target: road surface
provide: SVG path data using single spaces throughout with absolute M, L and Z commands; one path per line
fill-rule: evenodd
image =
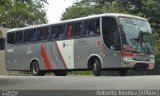
M 113 95 L 115 96 L 119 94 L 115 92 L 116 95 L 109 93 L 109 95 L 103 94 L 98 90 L 155 90 L 157 91 L 149 92 L 142 92 L 142 96 L 147 96 L 148 93 L 151 96 L 160 96 L 160 76 L 102 76 L 98 77 L 92 76 L 67 76 L 63 77 L 49 76 L 45 76 L 43 77 L 39 76 L 33 77 L 35 76 L 0 76 L 0 90 L 1 90 L 0 94 L 3 96 L 51 96 L 86 96 L 84 95 L 91 96 L 98 96 L 96 95 L 103 96 L 109 96 Z M 128 92 L 130 96 L 141 96 L 138 92 L 140 91 L 136 91 L 138 95 L 132 95 L 131 92 Z M 12 91 L 6 91 L 6 89 L 9 90 L 14 90 L 14 91 L 12 95 Z M 31 92 L 29 91 L 22 91 L 25 90 L 32 90 Z M 21 90 L 21 92 L 17 91 L 15 90 Z M 5 95 L 6 94 L 10 93 L 9 94 L 11 95 Z M 53 90 L 51 91 L 46 91 L 48 90 Z M 17 94 L 19 95 L 15 95 L 15 94 Z M 123 95 L 120 96 L 124 96 L 124 94 Z M 59 90 L 64 90 L 62 91 Z M 125 96 L 129 96 L 127 95 L 126 95 Z
M 110 89 L 159 89 L 160 91 L 160 76 L 102 76 L 98 77 L 90 76 L 66 76 L 62 77 L 50 76 L 36 76 L 38 77 L 30 76 L 0 76 L 0 89 L 10 89 L 29 90 L 90 90 L 105 89 L 109 90 Z

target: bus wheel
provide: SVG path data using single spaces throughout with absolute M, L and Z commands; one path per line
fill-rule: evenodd
M 31 72 L 33 76 L 44 76 L 45 74 L 45 72 L 40 70 L 39 65 L 40 64 L 36 61 L 34 61 L 31 65 Z
M 119 71 L 119 75 L 122 76 L 127 76 L 128 70 L 129 69 L 120 69 Z
M 56 76 L 66 76 L 68 74 L 67 70 L 55 70 L 53 71 L 55 75 Z
M 92 70 L 94 75 L 96 76 L 100 76 L 101 74 L 101 68 L 100 61 L 97 59 L 95 59 L 92 66 Z

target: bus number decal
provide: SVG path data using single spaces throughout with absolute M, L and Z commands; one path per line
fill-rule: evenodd
M 8 54 L 9 52 L 13 52 L 13 49 L 7 49 Z

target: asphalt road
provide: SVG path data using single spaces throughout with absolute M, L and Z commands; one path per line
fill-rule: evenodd
M 43 76 L 45 77 L 37 76 L 38 77 L 30 76 L 0 76 L 0 89 L 4 89 L 21 90 L 95 90 L 104 89 L 108 90 L 119 89 L 125 89 L 129 90 L 132 89 L 136 90 L 143 89 L 153 89 L 160 90 L 160 76 L 102 76 L 98 77 L 90 76 L 67 76 L 63 77 L 49 76 Z

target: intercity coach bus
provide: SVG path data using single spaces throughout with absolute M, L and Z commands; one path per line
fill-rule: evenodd
M 154 47 L 153 38 L 150 26 L 148 20 L 144 18 L 136 16 L 124 14 L 110 13 L 94 15 L 75 19 L 61 21 L 57 23 L 40 25 L 29 27 L 14 29 L 8 31 L 7 34 L 5 47 L 6 63 L 6 70 L 23 71 L 31 71 L 32 75 L 37 76 L 43 76 L 48 71 L 52 71 L 57 76 L 66 76 L 68 71 L 81 70 L 92 70 L 94 75 L 97 76 L 101 75 L 101 70 L 110 70 L 117 71 L 123 76 L 127 74 L 127 69 L 153 69 L 155 64 Z

